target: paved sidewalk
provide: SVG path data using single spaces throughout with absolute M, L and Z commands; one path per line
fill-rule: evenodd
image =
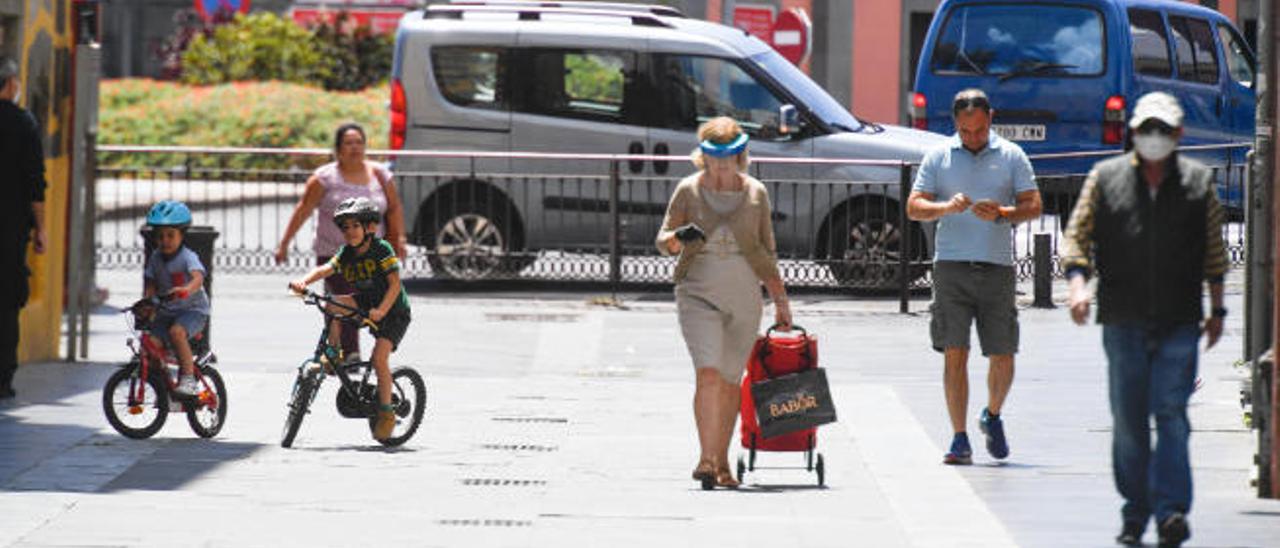
M 971 468 L 940 465 L 949 435 L 942 399 L 940 357 L 927 348 L 928 314 L 898 315 L 896 301 L 853 301 L 837 297 L 803 296 L 796 305 L 797 321 L 821 336 L 821 360 L 828 369 L 841 421 L 819 431 L 829 487 L 821 490 L 804 470 L 759 470 L 741 492 L 701 492 L 689 478 L 697 448 L 691 417 L 692 376 L 669 297 L 624 295 L 625 309 L 589 305 L 591 295 L 516 297 L 414 295 L 414 324 L 394 362 L 415 365 L 428 379 L 427 422 L 405 448 L 387 452 L 373 445 L 364 422 L 341 419 L 333 407 L 333 384 L 326 384 L 291 451 L 277 444 L 294 367 L 308 353 L 320 326 L 314 312 L 283 293 L 284 277 L 219 276 L 214 301 L 213 343 L 229 388 L 229 424 L 214 441 L 197 440 L 181 415 L 172 415 L 161 433 L 148 441 L 127 440 L 112 431 L 101 414 L 101 384 L 126 353 L 123 318 L 105 310 L 92 318 L 91 363 L 25 365 L 18 374 L 19 401 L 0 404 L 0 546 L 798 546 L 1110 546 L 1118 527 L 1118 499 L 1111 484 L 1104 366 L 1097 327 L 1076 328 L 1061 310 L 1022 310 L 1023 351 L 1006 413 L 1012 455 L 1005 464 L 991 461 L 979 447 Z M 1246 371 L 1233 367 L 1240 349 L 1240 314 L 1235 313 L 1221 344 L 1202 358 L 1203 389 L 1193 397 L 1193 460 L 1197 488 L 1190 546 L 1280 546 L 1280 502 L 1254 499 L 1248 483 L 1253 440 L 1241 421 L 1237 390 Z M 137 294 L 137 275 L 107 272 L 98 281 L 111 289 L 110 306 L 127 305 Z M 985 365 L 971 367 L 971 423 L 985 400 Z M 762 454 L 760 465 L 799 465 L 797 455 Z M 1239 312 L 1240 294 L 1232 292 L 1229 306 Z

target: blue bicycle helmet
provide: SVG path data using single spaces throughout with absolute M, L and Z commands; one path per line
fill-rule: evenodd
M 173 200 L 164 200 L 153 205 L 148 212 L 146 220 L 147 225 L 156 227 L 165 226 L 181 228 L 185 228 L 192 224 L 192 216 L 190 210 L 184 203 Z

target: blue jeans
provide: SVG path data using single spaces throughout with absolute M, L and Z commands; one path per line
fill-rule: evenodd
M 1121 513 L 1125 522 L 1145 524 L 1154 512 L 1158 524 L 1175 512 L 1188 513 L 1192 499 L 1192 479 L 1188 454 L 1190 427 L 1186 410 L 1197 372 L 1200 329 L 1199 324 L 1182 324 L 1160 329 L 1141 326 L 1103 325 L 1103 344 L 1109 363 L 1109 388 L 1113 427 L 1112 460 L 1116 487 L 1125 500 Z M 1151 451 L 1150 416 L 1155 416 L 1157 435 L 1154 459 Z

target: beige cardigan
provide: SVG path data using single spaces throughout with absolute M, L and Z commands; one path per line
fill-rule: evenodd
M 766 281 L 780 279 L 776 258 L 776 246 L 771 217 L 771 206 L 766 187 L 753 177 L 743 174 L 747 195 L 738 209 L 723 217 L 728 224 L 744 256 L 759 279 Z M 699 172 L 683 179 L 676 187 L 668 206 L 662 227 L 654 241 L 662 255 L 671 255 L 664 243 L 673 236 L 674 230 L 690 222 L 697 224 L 709 237 L 718 225 L 722 216 L 716 213 L 701 196 L 699 180 L 703 173 Z M 705 239 L 684 244 L 675 268 L 674 281 L 679 284 L 687 274 L 693 259 L 705 244 Z

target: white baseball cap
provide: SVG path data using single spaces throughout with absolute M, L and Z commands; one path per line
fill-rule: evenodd
M 1130 128 L 1136 129 L 1149 119 L 1156 119 L 1174 128 L 1181 127 L 1184 113 L 1175 97 L 1167 93 L 1161 92 L 1150 92 L 1139 98 L 1135 106 L 1132 117 L 1129 123 Z

